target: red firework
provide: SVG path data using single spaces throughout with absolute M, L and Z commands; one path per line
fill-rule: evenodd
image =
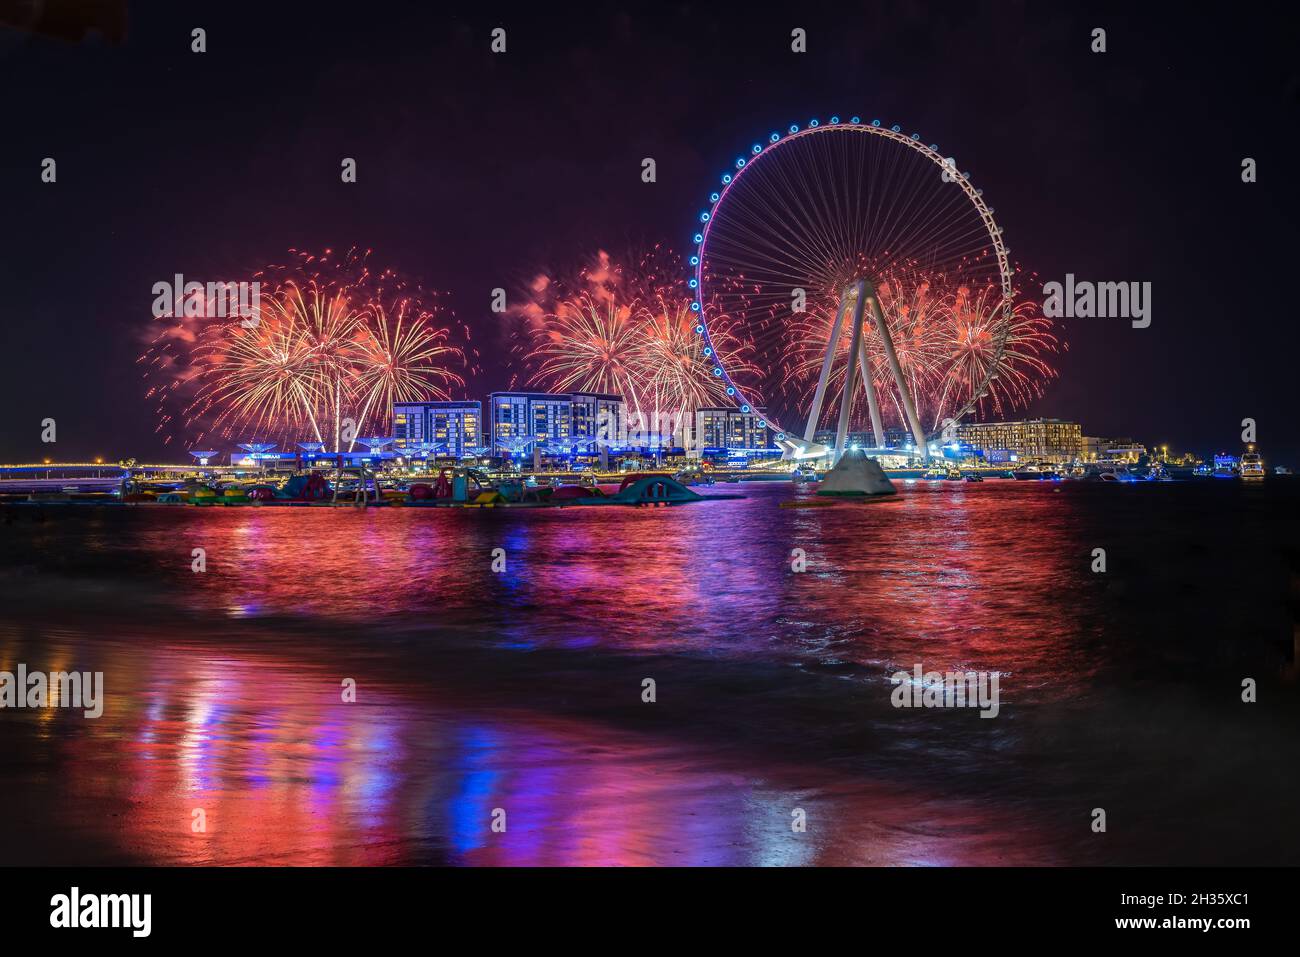
M 1001 415 L 1037 399 L 1056 372 L 1046 359 L 1061 347 L 1048 320 L 1034 303 L 1017 295 L 1008 320 L 1003 314 L 1001 288 L 989 282 L 974 289 L 959 270 L 950 276 L 908 266 L 881 276 L 876 285 L 879 302 L 910 394 L 928 431 L 937 430 L 949 416 L 973 400 L 975 414 L 981 418 L 991 412 Z M 810 406 L 840 301 L 821 295 L 788 322 L 783 338 L 781 390 L 802 408 Z M 888 364 L 877 329 L 869 313 L 865 316 L 864 343 L 873 385 L 886 423 L 906 427 L 896 380 Z M 845 319 L 837 344 L 828 381 L 828 395 L 842 391 L 850 348 L 850 323 Z M 837 414 L 834 402 L 824 408 L 822 426 Z M 980 396 L 973 391 L 988 382 Z M 1006 335 L 999 352 L 999 340 L 1004 329 Z
M 202 310 L 186 309 L 163 318 L 140 362 L 150 383 L 146 396 L 158 402 L 159 427 L 169 442 L 177 428 L 188 441 L 311 440 L 349 449 L 357 436 L 385 432 L 391 425 L 394 402 L 449 398 L 449 388 L 462 385 L 467 349 L 453 342 L 453 335 L 469 333 L 432 294 L 406 281 L 391 270 L 373 271 L 365 255 L 352 251 L 338 258 L 328 250 L 321 256 L 297 252 L 289 265 L 268 267 L 251 278 L 260 285 L 260 310 L 255 322 L 241 317 L 211 318 L 183 314 Z
M 652 421 L 660 432 L 671 433 L 703 406 L 736 404 L 727 395 L 725 381 L 713 373 L 719 358 L 736 366 L 749 362 L 744 344 L 737 339 L 724 319 L 711 324 L 709 342 L 699 331 L 679 259 L 668 249 L 657 245 L 625 267 L 603 251 L 575 277 L 557 280 L 542 275 L 533 283 L 527 303 L 516 311 L 524 318 L 523 342 L 515 351 L 527 354 L 528 378 L 533 384 L 558 391 L 594 391 L 620 394 L 626 399 L 633 427 L 649 428 Z

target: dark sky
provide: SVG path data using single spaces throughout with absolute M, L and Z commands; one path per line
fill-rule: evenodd
M 1228 15 L 1193 12 L 1187 4 L 936 3 L 788 4 L 770 14 L 743 4 L 533 4 L 514 12 L 502 4 L 359 4 L 163 4 L 71 4 L 100 10 L 101 33 L 79 41 L 0 29 L 1 201 L 0 460 L 163 455 L 135 361 L 157 282 L 179 272 L 203 279 L 286 259 L 287 248 L 372 247 L 376 259 L 449 294 L 459 317 L 472 325 L 488 359 L 472 398 L 508 384 L 488 296 L 547 267 L 575 264 L 596 251 L 662 240 L 684 253 L 702 200 L 737 151 L 770 129 L 837 112 L 897 122 L 956 154 L 995 210 L 1017 261 L 1043 278 L 1151 281 L 1154 321 L 1143 331 L 1122 320 L 1065 320 L 1061 377 L 1029 412 L 1080 420 L 1085 431 L 1206 452 L 1239 447 L 1240 419 L 1254 416 L 1267 460 L 1300 464 L 1293 287 L 1300 206 L 1294 171 L 1300 98 L 1297 33 L 1276 8 L 1252 4 Z M 341 157 L 358 159 L 358 184 L 340 183 Z M 58 420 L 58 446 L 41 445 L 40 421 Z M 808 30 L 809 53 L 790 53 L 791 28 Z M 58 159 L 58 183 L 39 182 L 42 157 Z M 208 53 L 190 53 L 190 29 L 207 29 Z M 658 183 L 641 183 L 640 159 L 657 158 Z M 1090 53 L 1090 31 L 1108 29 L 1108 53 Z M 492 55 L 489 32 L 505 27 L 509 52 Z M 1259 183 L 1240 182 L 1244 156 L 1258 160 Z

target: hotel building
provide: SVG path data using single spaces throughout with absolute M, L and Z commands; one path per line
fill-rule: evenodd
M 774 448 L 771 432 L 762 414 L 757 411 L 745 412 L 738 408 L 711 407 L 698 409 L 695 414 L 694 447 L 698 450 L 767 450 Z
M 874 432 L 870 430 L 860 431 L 850 431 L 846 433 L 846 446 L 868 449 L 876 448 L 895 449 L 903 449 L 913 447 L 915 440 L 909 428 L 886 426 L 884 430 L 884 441 L 878 447 Z M 836 429 L 820 429 L 814 435 L 814 441 L 833 448 L 836 442 L 837 434 Z
M 592 452 L 597 450 L 599 440 L 604 439 L 613 445 L 619 445 L 626 431 L 626 405 L 621 396 L 607 394 L 585 393 L 494 392 L 488 397 L 491 428 L 491 445 L 495 454 L 521 451 L 524 444 L 534 442 L 557 452 L 577 451 Z
M 593 393 L 574 393 L 570 395 L 571 437 L 576 442 L 583 440 L 581 447 L 583 451 L 593 451 L 599 438 L 613 443 L 627 431 L 626 404 L 622 397 L 617 395 Z
M 1082 440 L 1083 447 L 1082 460 L 1086 462 L 1117 462 L 1134 463 L 1147 454 L 1147 448 L 1130 438 L 1108 438 L 1084 436 Z
M 399 454 L 432 449 L 438 454 L 459 457 L 472 454 L 474 449 L 481 446 L 482 411 L 480 401 L 434 401 L 430 402 L 395 403 L 393 409 L 393 425 L 394 447 Z
M 987 459 L 992 452 L 1004 451 L 1012 453 L 1020 460 L 1040 460 L 1052 462 L 1070 462 L 1080 459 L 1083 453 L 1083 440 L 1080 424 L 1056 419 L 1040 419 L 1018 421 L 961 423 L 957 428 L 957 439 L 961 443 L 984 451 Z

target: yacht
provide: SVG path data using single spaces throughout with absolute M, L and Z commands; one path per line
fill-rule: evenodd
M 1251 451 L 1242 455 L 1240 463 L 1240 474 L 1243 479 L 1261 479 L 1265 477 L 1266 473 L 1261 457 L 1258 452 Z
M 1012 477 L 1017 480 L 1050 480 L 1058 478 L 1058 474 L 1051 465 L 1044 463 L 1027 463 L 1012 471 Z
M 1137 477 L 1132 474 L 1125 466 L 1111 466 L 1101 470 L 1098 477 L 1102 482 L 1130 482 L 1137 481 Z
M 1138 476 L 1133 474 L 1125 465 L 1116 463 L 1100 463 L 1087 466 L 1083 478 L 1087 481 L 1098 481 L 1110 483 L 1121 482 L 1135 482 L 1139 480 Z

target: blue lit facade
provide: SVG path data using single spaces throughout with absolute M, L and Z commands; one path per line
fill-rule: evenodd
M 480 401 L 440 401 L 394 404 L 393 425 L 394 448 L 399 452 L 415 452 L 432 449 L 438 454 L 456 457 L 472 454 L 472 449 L 481 445 L 482 413 Z
M 600 439 L 610 446 L 619 446 L 627 430 L 626 405 L 622 397 L 617 395 L 593 393 L 574 393 L 570 396 L 571 404 L 571 439 L 580 451 L 598 451 Z
M 581 393 L 495 392 L 488 397 L 491 428 L 491 445 L 495 455 L 520 451 L 521 445 L 530 440 L 555 453 L 597 451 L 599 439 L 604 438 L 616 445 L 626 429 L 626 406 L 621 396 L 607 394 Z
M 741 408 L 711 407 L 697 410 L 695 418 L 695 446 L 701 449 L 766 450 L 774 448 L 771 430 L 761 412 L 753 410 L 747 411 Z

